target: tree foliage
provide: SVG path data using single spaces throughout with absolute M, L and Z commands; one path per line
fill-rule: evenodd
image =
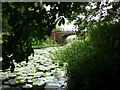
M 58 21 L 60 22 L 59 25 L 62 23 L 64 24 L 65 22 L 63 18 L 63 14 L 64 15 L 69 15 L 70 17 L 71 12 L 67 12 L 70 10 L 66 11 L 68 10 L 72 3 L 68 3 L 66 6 L 66 3 L 50 3 L 30 2 L 19 2 L 21 3 L 13 2 L 4 2 L 2 5 L 2 17 L 3 29 L 8 32 L 4 34 L 3 33 L 2 54 L 3 59 L 2 62 L 2 67 L 3 71 L 9 68 L 11 68 L 11 72 L 13 72 L 15 67 L 13 61 L 17 62 L 18 63 L 24 60 L 26 60 L 27 63 L 28 61 L 28 55 L 29 57 L 32 53 L 34 56 L 34 52 L 32 47 L 32 43 L 33 37 L 36 41 L 38 40 L 45 39 L 45 36 L 47 36 L 51 35 L 51 32 L 55 26 Z M 46 10 L 45 6 L 47 6 L 50 5 L 50 10 Z M 68 8 L 67 9 L 63 11 L 64 8 Z M 61 16 L 62 16 L 62 18 L 57 18 Z
M 119 22 L 120 18 L 119 19 L 120 14 L 119 9 L 120 11 L 120 2 L 105 2 L 104 0 L 100 2 L 90 2 L 85 5 L 84 3 L 83 6 L 81 4 L 82 10 L 80 9 L 77 10 L 77 8 L 75 12 L 74 10 L 72 14 L 71 13 L 71 18 L 67 18 L 70 20 L 68 21 L 73 21 L 74 19 L 75 23 L 73 23 L 77 26 L 75 27 L 78 27 L 78 34 L 80 34 L 82 30 L 88 29 L 86 28 L 90 26 L 89 25 L 91 22 L 94 26 L 97 22 L 105 22 L 113 24 L 117 22 Z
M 9 27 L 8 34 L 4 34 L 3 36 L 2 53 L 3 58 L 2 65 L 2 69 L 4 70 L 9 68 L 10 67 L 11 67 L 11 71 L 14 71 L 14 67 L 13 60 L 18 63 L 24 60 L 26 60 L 27 63 L 28 61 L 28 56 L 32 54 L 31 53 L 35 54 L 34 53 L 32 46 L 32 39 L 38 40 L 45 39 L 46 34 L 47 35 L 50 35 L 52 30 L 55 26 L 55 23 L 53 24 L 56 18 L 54 13 L 53 16 L 51 13 L 49 14 L 41 3 L 15 3 L 9 2 L 11 3 L 3 3 L 2 10 L 3 8 L 3 20 Z M 4 21 L 5 20 L 7 21 Z
M 99 3 L 94 3 L 96 7 L 94 8 L 92 8 L 91 3 L 89 2 L 68 2 L 70 3 L 62 2 L 18 2 L 4 2 L 2 5 L 2 17 L 3 29 L 8 32 L 6 35 L 6 32 L 3 36 L 2 51 L 3 62 L 2 60 L 2 69 L 5 70 L 11 67 L 11 71 L 14 71 L 14 66 L 15 68 L 13 61 L 17 62 L 18 63 L 24 60 L 26 60 L 27 63 L 28 61 L 28 55 L 29 57 L 32 53 L 34 56 L 34 52 L 32 46 L 33 37 L 36 41 L 38 40 L 45 39 L 45 36 L 50 36 L 51 34 L 51 32 L 55 27 L 58 21 L 60 26 L 61 23 L 65 23 L 64 17 L 71 21 L 76 20 L 76 23 L 75 23 L 79 28 L 79 30 L 81 30 L 85 28 L 90 22 L 96 22 L 94 19 L 90 18 L 90 15 L 94 16 L 100 14 L 101 17 L 100 21 L 106 21 L 110 22 L 111 21 L 115 18 L 118 18 L 119 14 L 118 12 L 119 10 L 120 3 L 110 3 L 111 6 L 112 4 L 112 8 L 106 11 L 109 13 L 105 16 L 98 12 L 102 12 L 103 11 L 102 8 L 106 6 Z M 48 10 L 44 7 L 49 6 L 50 6 L 50 10 Z M 86 18 L 81 18 L 80 15 L 86 16 L 84 17 Z M 89 5 L 92 9 L 87 9 L 87 8 Z M 104 18 L 103 20 L 102 18 L 103 16 Z M 108 6 L 110 5 L 108 4 L 107 4 Z

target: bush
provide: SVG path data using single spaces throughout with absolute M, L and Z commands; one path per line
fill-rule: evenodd
M 68 88 L 71 90 L 118 90 L 120 89 L 119 85 L 120 81 L 120 76 L 119 72 L 120 68 L 120 32 L 119 27 L 120 23 L 118 23 L 111 25 L 103 23 L 99 23 L 94 27 L 91 25 L 90 24 L 88 35 L 89 39 L 72 43 L 70 46 L 63 50 L 57 55 L 62 58 L 60 58 L 60 59 L 68 63 L 67 69 L 68 83 Z
M 32 45 L 36 47 L 33 48 L 39 47 L 40 48 L 44 48 L 50 46 L 55 46 L 53 45 L 58 43 L 56 42 L 50 37 L 46 37 L 46 40 L 37 40 L 37 41 L 33 39 L 33 41 Z

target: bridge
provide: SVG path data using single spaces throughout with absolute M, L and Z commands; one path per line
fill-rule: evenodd
M 66 38 L 71 35 L 76 35 L 76 32 L 74 31 L 54 31 L 53 33 L 52 31 L 52 36 L 53 40 L 54 40 L 58 43 L 64 45 L 66 44 Z

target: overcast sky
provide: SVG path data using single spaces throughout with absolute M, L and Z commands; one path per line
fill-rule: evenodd
M 71 30 L 75 31 L 76 30 L 74 25 L 72 24 L 75 22 L 68 23 L 68 21 L 69 20 L 65 19 L 65 24 L 60 26 L 62 27 L 60 28 L 62 28 L 66 31 L 73 31 Z

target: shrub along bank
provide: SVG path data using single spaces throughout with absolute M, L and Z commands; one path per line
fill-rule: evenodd
M 37 40 L 37 41 L 33 39 L 32 47 L 35 49 L 36 48 L 43 48 L 57 46 L 58 45 L 57 42 L 56 42 L 50 37 L 46 37 L 46 40 L 39 40 L 41 41 Z
M 79 41 L 73 43 L 69 46 L 63 50 L 62 50 L 59 52 L 57 52 L 57 57 L 62 60 L 68 63 L 67 70 L 68 81 L 68 86 L 69 90 L 119 90 L 120 88 L 119 84 L 120 82 L 120 76 L 119 72 L 120 68 L 120 31 L 119 29 L 120 23 L 112 24 L 101 23 L 97 23 L 96 26 L 93 27 L 92 25 L 89 26 L 88 31 L 88 38 L 87 40 Z

